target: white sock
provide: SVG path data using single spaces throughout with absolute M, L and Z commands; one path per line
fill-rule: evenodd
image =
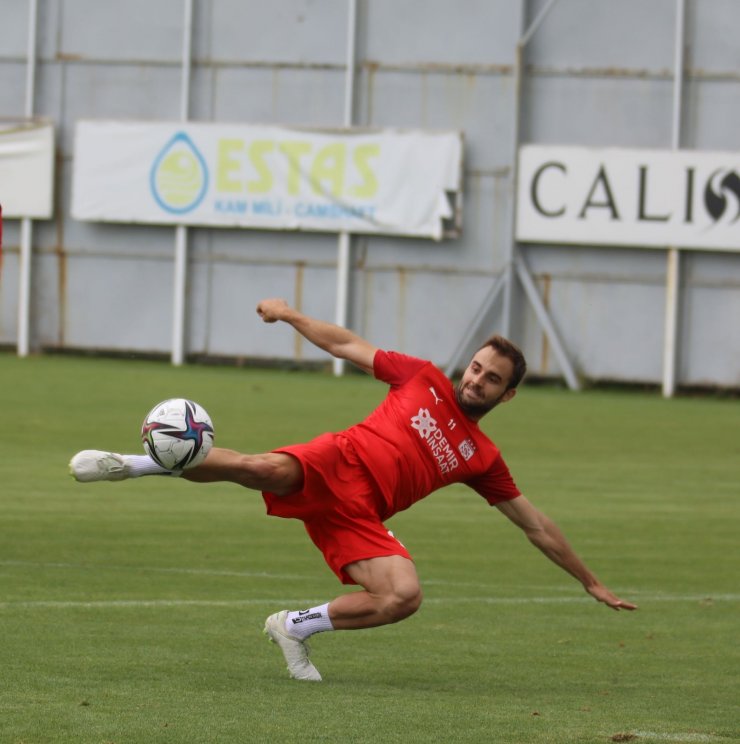
M 137 477 L 149 475 L 179 475 L 179 471 L 170 471 L 162 467 L 157 463 L 148 455 L 122 455 L 126 466 L 129 471 L 131 477 Z
M 292 636 L 302 640 L 316 633 L 330 631 L 334 629 L 329 616 L 328 610 L 329 602 L 320 606 L 301 611 L 289 611 L 286 617 L 285 626 L 287 632 Z

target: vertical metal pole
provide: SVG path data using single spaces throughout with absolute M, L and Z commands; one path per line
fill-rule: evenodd
M 511 335 L 513 304 L 513 286 L 515 274 L 515 263 L 517 251 L 516 234 L 516 208 L 518 193 L 518 154 L 521 142 L 521 112 L 523 88 L 525 47 L 558 0 L 551 0 L 542 8 L 529 27 L 526 26 L 526 18 L 527 0 L 521 0 L 520 38 L 516 44 L 513 75 L 514 79 L 513 124 L 511 176 L 512 207 L 509 240 L 506 249 L 504 272 L 502 319 L 502 334 L 507 337 Z
M 501 332 L 506 338 L 511 336 L 511 317 L 513 309 L 514 260 L 516 252 L 516 206 L 518 198 L 518 153 L 520 146 L 521 108 L 524 48 L 521 39 L 516 43 L 513 76 L 514 95 L 513 110 L 514 116 L 513 120 L 511 172 L 511 202 L 509 234 L 509 239 L 506 246 L 505 263 L 502 276 L 504 277 L 501 327 Z M 522 9 L 521 28 L 524 28 L 525 18 L 526 0 L 522 0 Z
M 185 324 L 186 302 L 187 270 L 187 227 L 183 225 L 176 225 L 175 233 L 173 279 L 173 314 L 171 363 L 176 366 L 183 365 L 185 357 Z
M 32 238 L 33 226 L 30 218 L 24 217 L 21 221 L 21 233 L 19 265 L 19 296 L 18 300 L 17 353 L 20 357 L 28 356 L 30 349 L 30 311 L 32 260 Z M 29 16 L 27 46 L 26 95 L 24 114 L 27 119 L 33 118 L 34 108 L 36 65 L 37 7 L 37 0 L 29 0 Z
M 666 268 L 666 284 L 662 391 L 663 397 L 670 398 L 675 394 L 676 380 L 677 346 L 680 297 L 680 283 L 681 257 L 679 249 L 672 247 L 668 249 Z M 681 133 L 684 51 L 685 0 L 676 0 L 676 13 L 672 126 L 672 149 L 676 150 L 680 148 Z
M 173 300 L 173 327 L 171 360 L 172 364 L 178 366 L 183 364 L 185 357 L 185 331 L 188 247 L 187 242 L 187 226 L 178 224 L 175 229 L 175 239 L 173 281 L 174 285 Z M 186 122 L 189 117 L 189 110 L 191 70 L 192 17 L 193 5 L 192 0 L 184 0 L 184 18 L 182 43 L 180 117 L 181 122 Z
M 353 123 L 355 81 L 356 31 L 357 0 L 349 0 L 347 28 L 346 68 L 345 73 L 344 105 L 343 116 L 343 126 L 350 127 Z
M 666 285 L 664 331 L 663 368 L 662 395 L 666 398 L 674 397 L 676 382 L 676 367 L 679 299 L 680 273 L 680 251 L 674 247 L 668 249 L 666 261 Z
M 30 309 L 32 245 L 32 222 L 30 218 L 24 217 L 21 221 L 21 237 L 19 268 L 19 284 L 17 342 L 17 356 L 22 357 L 29 356 L 30 346 Z
M 348 232 L 341 231 L 338 238 L 337 261 L 336 294 L 335 323 L 343 328 L 347 325 L 349 293 L 350 255 L 350 236 Z M 345 360 L 333 358 L 333 375 L 342 376 L 345 369 Z
M 336 324 L 343 327 L 347 325 L 349 293 L 350 261 L 350 234 L 343 230 L 339 235 L 337 253 L 337 277 L 335 319 Z M 356 26 L 356 0 L 349 0 L 347 30 L 347 43 L 343 124 L 346 128 L 351 126 L 353 122 L 355 63 Z M 335 376 L 341 376 L 344 372 L 345 360 L 334 358 L 333 363 L 333 372 Z

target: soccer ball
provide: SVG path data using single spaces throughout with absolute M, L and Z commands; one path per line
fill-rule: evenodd
M 213 445 L 214 429 L 208 413 L 198 403 L 182 398 L 172 398 L 159 403 L 148 413 L 142 425 L 141 436 L 146 453 L 161 466 L 169 470 L 180 470 L 194 467 L 203 461 Z

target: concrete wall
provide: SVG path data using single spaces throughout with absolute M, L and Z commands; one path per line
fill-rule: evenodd
M 482 337 L 501 327 L 501 303 L 477 317 L 494 281 L 505 268 L 511 238 L 515 47 L 523 31 L 548 4 L 542 0 L 358 0 L 355 124 L 464 130 L 466 141 L 463 234 L 439 243 L 424 240 L 355 236 L 352 245 L 350 325 L 373 342 L 447 364 L 463 334 L 474 324 Z M 38 0 L 38 62 L 33 111 L 56 122 L 58 151 L 55 218 L 33 224 L 31 345 L 34 350 L 63 348 L 168 353 L 172 346 L 173 228 L 80 223 L 69 216 L 74 124 L 79 118 L 177 120 L 180 112 L 183 0 Z M 558 0 L 527 47 L 520 136 L 524 142 L 669 148 L 671 141 L 676 0 Z M 195 0 L 190 116 L 192 120 L 337 126 L 343 119 L 348 0 Z M 191 355 L 316 360 L 324 356 L 289 333 L 258 323 L 253 309 L 262 295 L 283 296 L 326 320 L 334 318 L 336 235 L 190 228 L 186 351 Z M 658 383 L 663 375 L 666 255 L 662 250 L 567 246 L 520 247 L 578 374 L 586 378 Z M 740 4 L 732 0 L 686 0 L 686 53 L 681 147 L 738 151 L 740 110 Z M 680 385 L 740 386 L 740 253 L 684 252 L 682 258 L 677 377 Z M 0 0 L 0 118 L 22 115 L 26 91 L 27 0 Z M 7 221 L 0 295 L 0 345 L 17 344 L 20 223 Z M 551 347 L 520 287 L 514 287 L 512 337 L 524 346 L 534 374 L 560 375 Z

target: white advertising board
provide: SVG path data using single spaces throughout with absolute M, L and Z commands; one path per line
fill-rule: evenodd
M 454 216 L 449 194 L 460 191 L 463 146 L 460 132 L 322 130 L 229 124 L 80 121 L 76 127 L 73 178 L 72 216 L 80 220 L 143 223 L 396 234 L 441 239 L 444 221 Z
M 630 246 L 740 251 L 740 153 L 700 151 L 604 148 L 529 145 L 520 148 L 516 224 L 517 241 L 524 242 Z
M 50 219 L 53 213 L 54 151 L 54 129 L 51 123 L 40 121 L 0 122 L 0 201 L 4 218 Z

